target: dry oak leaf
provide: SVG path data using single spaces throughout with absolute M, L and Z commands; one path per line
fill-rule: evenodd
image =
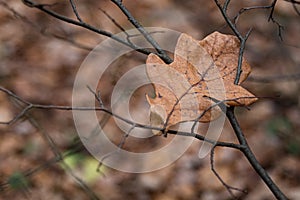
M 181 34 L 177 42 L 174 55 L 174 61 L 170 64 L 165 64 L 156 54 L 150 54 L 146 61 L 146 72 L 155 89 L 156 97 L 152 99 L 146 96 L 148 102 L 150 106 L 150 122 L 152 126 L 168 129 L 171 126 L 183 121 L 192 121 L 209 122 L 217 118 L 221 114 L 221 110 L 215 101 L 221 101 L 230 106 L 248 106 L 257 100 L 254 95 L 239 85 L 235 85 L 234 82 L 236 75 L 240 45 L 239 41 L 235 36 L 222 34 L 218 32 L 214 32 L 199 42 L 186 34 Z M 243 58 L 242 69 L 239 84 L 243 82 L 251 72 L 251 67 Z M 160 131 L 153 131 L 154 134 L 160 134 Z

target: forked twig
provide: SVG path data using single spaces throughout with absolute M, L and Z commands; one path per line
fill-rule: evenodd
M 2 87 L 0 87 L 0 91 L 4 92 L 5 93 L 9 96 L 23 103 L 24 107 L 21 111 L 22 114 L 18 114 L 12 119 L 5 122 L 0 122 L 0 124 L 6 125 L 10 125 L 21 119 L 28 111 L 32 109 L 53 110 L 59 110 L 70 111 L 74 110 L 81 111 L 97 111 L 107 113 L 107 114 L 116 118 L 132 126 L 137 128 L 141 128 L 151 130 L 153 130 L 166 131 L 160 127 L 155 127 L 134 122 L 114 113 L 104 107 L 77 107 L 67 106 L 49 105 L 35 104 L 28 102 L 9 90 Z M 185 136 L 193 137 L 199 140 L 208 142 L 214 144 L 216 144 L 216 146 L 229 147 L 229 148 L 240 149 L 244 147 L 240 145 L 233 143 L 217 141 L 214 141 L 207 139 L 203 136 L 202 135 L 188 132 L 173 130 L 168 130 L 167 133 L 171 134 L 175 134 Z M 91 92 L 95 95 L 97 93 L 93 92 Z
M 144 28 L 132 15 L 128 10 L 123 4 L 121 0 L 111 0 L 111 2 L 112 2 L 119 7 L 119 8 L 128 19 L 133 26 L 138 29 L 138 30 L 144 37 L 156 50 L 160 56 L 160 57 L 165 63 L 169 64 L 173 61 L 152 37 Z
M 97 169 L 97 172 L 100 172 L 100 169 L 104 162 L 104 160 L 108 158 L 114 154 L 116 154 L 121 150 L 122 150 L 126 140 L 129 136 L 132 131 L 133 131 L 136 126 L 134 124 L 128 131 L 126 134 L 124 134 L 121 140 L 118 145 L 118 148 L 114 151 L 110 152 L 103 156 L 99 162 Z
M 88 187 L 86 183 L 75 174 L 69 166 L 64 160 L 64 157 L 60 151 L 58 147 L 47 131 L 41 127 L 37 121 L 28 113 L 24 113 L 24 115 L 34 127 L 38 130 L 40 130 L 38 132 L 46 143 L 50 148 L 55 157 L 55 162 L 51 163 L 46 162 L 49 165 L 42 165 L 34 170 L 27 171 L 26 174 L 28 176 L 31 174 L 36 173 L 41 170 L 46 168 L 50 165 L 56 163 L 56 162 L 60 162 L 64 167 L 67 172 L 76 182 L 85 192 L 92 200 L 99 200 L 99 198 L 94 192 L 91 188 Z M 19 106 L 22 106 L 19 101 L 14 102 Z
M 232 198 L 237 199 L 238 199 L 234 194 L 232 191 L 233 190 L 238 191 L 242 193 L 247 194 L 247 191 L 246 190 L 242 190 L 242 189 L 231 186 L 226 183 L 218 173 L 215 168 L 214 163 L 214 157 L 215 147 L 217 146 L 213 146 L 210 152 L 210 161 L 211 169 L 214 174 L 217 178 L 222 184 L 226 189 L 232 197 Z
M 75 15 L 79 22 L 83 22 L 83 21 L 80 16 L 77 10 L 77 8 L 74 2 L 74 0 L 69 0 L 72 7 L 72 9 Z
M 136 50 L 136 51 L 147 55 L 154 52 L 152 52 L 147 49 L 142 48 L 131 43 L 128 43 L 128 41 L 116 36 L 112 33 L 101 29 L 99 29 L 87 23 L 69 18 L 54 11 L 48 8 L 48 5 L 35 3 L 34 1 L 28 0 L 22 0 L 25 5 L 29 7 L 38 9 L 43 12 L 55 18 L 64 22 L 78 26 L 98 34 L 106 36 L 114 40 L 131 48 Z M 161 55 L 157 53 L 158 56 L 162 56 Z

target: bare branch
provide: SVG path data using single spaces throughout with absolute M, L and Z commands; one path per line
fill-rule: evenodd
M 112 2 L 119 7 L 119 8 L 124 14 L 128 19 L 132 25 L 140 31 L 140 32 L 145 38 L 156 50 L 161 56 L 160 56 L 165 63 L 169 64 L 173 61 L 172 60 L 158 44 L 144 28 L 131 14 L 123 4 L 121 0 L 111 0 L 111 2 Z
M 38 4 L 30 0 L 23 0 L 23 3 L 29 7 L 35 8 L 40 10 L 49 15 L 55 18 L 64 22 L 78 26 L 86 29 L 96 33 L 102 35 L 109 37 L 114 40 L 131 48 L 139 52 L 147 55 L 151 53 L 153 53 L 152 52 L 146 49 L 141 48 L 131 43 L 128 43 L 128 41 L 124 40 L 123 39 L 116 36 L 114 34 L 104 30 L 99 29 L 91 25 L 84 22 L 77 21 L 67 17 L 59 14 L 49 9 L 43 4 Z M 160 53 L 159 55 L 158 53 L 157 55 L 161 57 Z
M 277 199 L 282 200 L 286 200 L 288 199 L 285 195 L 278 187 L 273 181 L 265 170 L 259 163 L 255 157 L 248 144 L 237 120 L 236 119 L 234 112 L 234 107 L 230 107 L 229 109 L 228 107 L 226 114 L 233 129 L 238 139 L 240 144 L 246 147 L 246 148 L 241 149 L 241 150 L 252 166 L 268 187 L 272 192 Z
M 248 11 L 260 9 L 268 9 L 272 8 L 272 5 L 269 5 L 265 6 L 255 6 L 247 7 L 240 9 L 240 10 L 236 16 L 234 18 L 234 24 L 236 25 L 240 16 L 244 13 Z
M 214 0 L 221 13 L 222 14 L 224 19 L 230 28 L 232 30 L 239 40 L 241 45 L 240 46 L 237 69 L 236 76 L 234 83 L 235 84 L 237 85 L 239 82 L 242 71 L 243 54 L 245 47 L 246 42 L 251 32 L 251 29 L 248 31 L 245 37 L 240 33 L 236 26 L 230 19 L 230 18 L 227 13 L 227 8 L 229 4 L 230 1 L 227 0 L 224 4 L 223 7 L 218 0 Z
M 24 23 L 30 26 L 42 35 L 46 37 L 52 37 L 59 40 L 66 42 L 72 45 L 81 49 L 90 51 L 94 49 L 92 46 L 89 46 L 85 44 L 83 44 L 73 39 L 71 35 L 65 32 L 66 36 L 64 36 L 54 33 L 48 32 L 46 28 L 41 27 L 28 19 L 28 18 L 24 16 L 15 10 L 11 7 L 5 2 L 4 1 L 0 1 L 0 5 L 1 5 L 13 14 L 16 18 L 21 20 Z M 64 31 L 63 29 L 62 31 Z
M 282 30 L 285 28 L 276 20 L 275 20 L 273 16 L 275 8 L 277 1 L 278 0 L 274 0 L 271 6 L 272 6 L 271 9 L 269 16 L 268 21 L 271 21 L 277 25 L 278 29 L 278 35 L 281 40 L 283 40 L 282 34 Z
M 297 7 L 295 3 L 292 4 L 294 9 L 296 13 L 300 16 L 300 11 Z
M 235 190 L 245 194 L 247 194 L 247 191 L 231 186 L 226 183 L 221 177 L 216 170 L 214 166 L 214 157 L 215 147 L 217 146 L 213 146 L 210 153 L 210 161 L 211 169 L 214 174 L 226 189 L 232 197 L 234 199 L 239 199 L 233 194 L 232 190 Z
M 125 29 L 111 16 L 104 10 L 101 8 L 99 8 L 103 14 L 107 17 L 109 18 L 107 19 L 110 19 L 113 24 L 126 34 L 127 33 Z
M 226 1 L 223 6 L 220 4 L 219 0 L 214 0 L 221 13 L 222 14 L 224 19 L 230 28 L 238 38 L 241 42 L 244 39 L 240 32 L 238 30 L 233 22 L 232 22 L 227 14 L 227 7 L 229 3 L 229 1 Z
M 91 86 L 87 86 L 88 90 L 93 94 L 94 94 L 95 98 L 98 102 L 100 107 L 104 107 L 104 106 L 103 102 L 101 98 L 100 91 L 97 92 L 99 93 L 94 92 L 90 87 Z
M 136 123 L 112 112 L 104 107 L 77 107 L 67 106 L 49 105 L 33 104 L 24 100 L 20 97 L 12 92 L 2 87 L 0 87 L 0 91 L 1 91 L 14 98 L 24 103 L 25 104 L 25 108 L 16 116 L 13 119 L 6 122 L 0 122 L 0 124 L 9 125 L 13 124 L 26 114 L 29 110 L 34 109 L 53 110 L 62 110 L 69 111 L 73 110 L 84 111 L 98 111 L 106 113 L 134 127 L 138 128 L 142 128 L 152 130 L 157 130 L 171 134 L 173 134 L 192 137 L 196 138 L 196 139 L 208 142 L 217 146 L 228 147 L 236 149 L 240 149 L 245 148 L 241 145 L 237 144 L 218 141 L 214 141 L 209 139 L 206 139 L 203 135 L 188 132 L 184 132 L 175 130 L 165 130 L 159 127 L 154 127 L 147 125 Z
M 126 140 L 129 136 L 129 134 L 134 130 L 135 126 L 136 128 L 135 123 L 128 131 L 126 134 L 124 134 L 121 140 L 118 145 L 118 148 L 114 151 L 110 152 L 102 157 L 97 168 L 97 171 L 100 172 L 100 168 L 102 165 L 105 159 L 106 159 L 112 155 L 117 153 L 121 151 L 119 150 L 122 150 Z
M 69 0 L 72 7 L 72 9 L 75 15 L 79 22 L 83 22 L 83 21 L 80 16 L 77 10 L 76 6 L 74 2 L 74 0 Z
M 274 11 L 277 1 L 278 0 L 274 0 L 270 5 L 260 6 L 253 6 L 240 9 L 240 10 L 236 16 L 234 18 L 234 23 L 236 26 L 239 17 L 244 13 L 248 11 L 260 9 L 264 9 L 269 10 L 270 8 L 270 13 L 268 19 L 268 21 L 272 21 L 273 23 L 277 25 L 278 29 L 278 36 L 279 36 L 281 40 L 283 40 L 282 35 L 282 31 L 284 28 L 274 17 Z M 297 13 L 297 9 L 296 7 L 296 11 Z M 295 4 L 292 5 L 295 6 Z
M 56 162 L 60 161 L 62 165 L 63 165 L 65 169 L 77 183 L 85 192 L 90 198 L 91 199 L 95 200 L 99 200 L 99 198 L 94 192 L 94 191 L 89 188 L 86 183 L 77 176 L 72 170 L 66 162 L 64 162 L 64 158 L 58 147 L 54 141 L 51 137 L 47 132 L 46 130 L 42 128 L 36 120 L 28 113 L 24 113 L 29 120 L 32 125 L 38 130 L 39 130 L 39 133 L 46 143 L 50 148 L 55 157 L 55 160 Z

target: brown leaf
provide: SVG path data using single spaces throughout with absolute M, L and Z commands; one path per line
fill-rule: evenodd
M 151 125 L 169 128 L 171 126 L 184 121 L 189 121 L 198 119 L 201 122 L 209 122 L 217 118 L 221 112 L 220 108 L 216 106 L 213 100 L 224 101 L 227 106 L 245 106 L 249 105 L 257 100 L 254 95 L 238 85 L 234 85 L 238 60 L 239 50 L 239 42 L 237 38 L 233 36 L 214 32 L 200 42 L 185 34 L 181 34 L 176 45 L 174 56 L 174 62 L 168 65 L 163 62 L 159 57 L 154 54 L 149 55 L 146 62 L 147 66 L 146 69 L 148 76 L 153 84 L 156 92 L 156 96 L 153 100 L 147 96 L 147 100 L 150 105 L 150 119 Z M 242 68 L 242 72 L 239 84 L 245 80 L 251 71 L 250 65 L 245 61 L 243 61 Z M 159 135 L 159 130 L 154 133 Z

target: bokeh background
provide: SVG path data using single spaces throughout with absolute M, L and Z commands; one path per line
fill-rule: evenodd
M 85 149 L 78 138 L 70 111 L 46 110 L 32 110 L 23 118 L 11 125 L 0 125 L 0 199 L 49 199 L 53 200 L 72 199 L 90 199 L 94 192 L 100 199 L 136 199 L 147 200 L 192 199 L 214 200 L 230 199 L 230 195 L 211 171 L 209 158 L 199 159 L 198 152 L 201 142 L 195 141 L 183 156 L 173 164 L 156 172 L 141 174 L 132 174 L 117 171 L 104 166 L 97 172 L 98 162 Z M 262 9 L 248 11 L 239 17 L 238 28 L 244 35 L 251 27 L 253 30 L 247 42 L 245 57 L 252 67 L 252 73 L 243 86 L 260 98 L 249 110 L 242 108 L 237 108 L 237 116 L 251 147 L 259 161 L 282 190 L 292 199 L 300 199 L 300 69 L 300 17 L 288 1 L 279 0 L 276 5 L 273 17 L 284 27 L 281 40 L 278 34 L 278 24 L 268 21 L 270 10 Z M 73 81 L 82 62 L 91 49 L 106 38 L 76 26 L 61 22 L 35 9 L 27 7 L 19 0 L 0 0 L 0 85 L 12 91 L 26 100 L 36 104 L 71 105 Z M 232 34 L 213 1 L 199 0 L 159 0 L 123 0 L 124 4 L 136 19 L 144 26 L 163 27 L 186 33 L 199 40 L 214 31 Z M 270 192 L 240 152 L 225 148 L 216 148 L 215 168 L 226 183 L 248 191 L 247 195 L 235 192 L 242 199 L 275 199 Z M 101 29 L 116 33 L 121 31 L 100 9 L 104 10 L 126 30 L 133 27 L 118 8 L 109 1 L 76 0 L 77 8 L 84 21 Z M 103 102 L 109 108 L 112 89 L 120 77 L 131 68 L 145 62 L 146 56 L 139 53 L 131 53 L 121 58 L 107 71 L 105 77 L 98 82 Z M 131 151 L 142 152 L 157 148 L 168 142 L 171 138 L 158 137 L 142 140 L 129 137 L 123 147 Z M 22 105 L 0 91 L 0 121 L 8 121 L 19 113 Z M 149 86 L 140 89 L 132 96 L 131 109 L 132 113 L 146 113 L 148 108 L 144 94 L 154 92 Z M 232 18 L 243 8 L 256 5 L 270 5 L 271 1 L 233 1 L 228 8 L 228 12 Z M 50 4 L 58 3 L 49 7 L 62 14 L 75 19 L 69 1 L 42 0 L 37 2 Z M 112 140 L 119 143 L 125 134 L 116 127 L 113 119 L 103 115 L 99 115 L 103 120 Z M 231 127 L 226 123 L 220 140 L 237 142 Z M 62 163 L 60 155 L 65 155 Z

